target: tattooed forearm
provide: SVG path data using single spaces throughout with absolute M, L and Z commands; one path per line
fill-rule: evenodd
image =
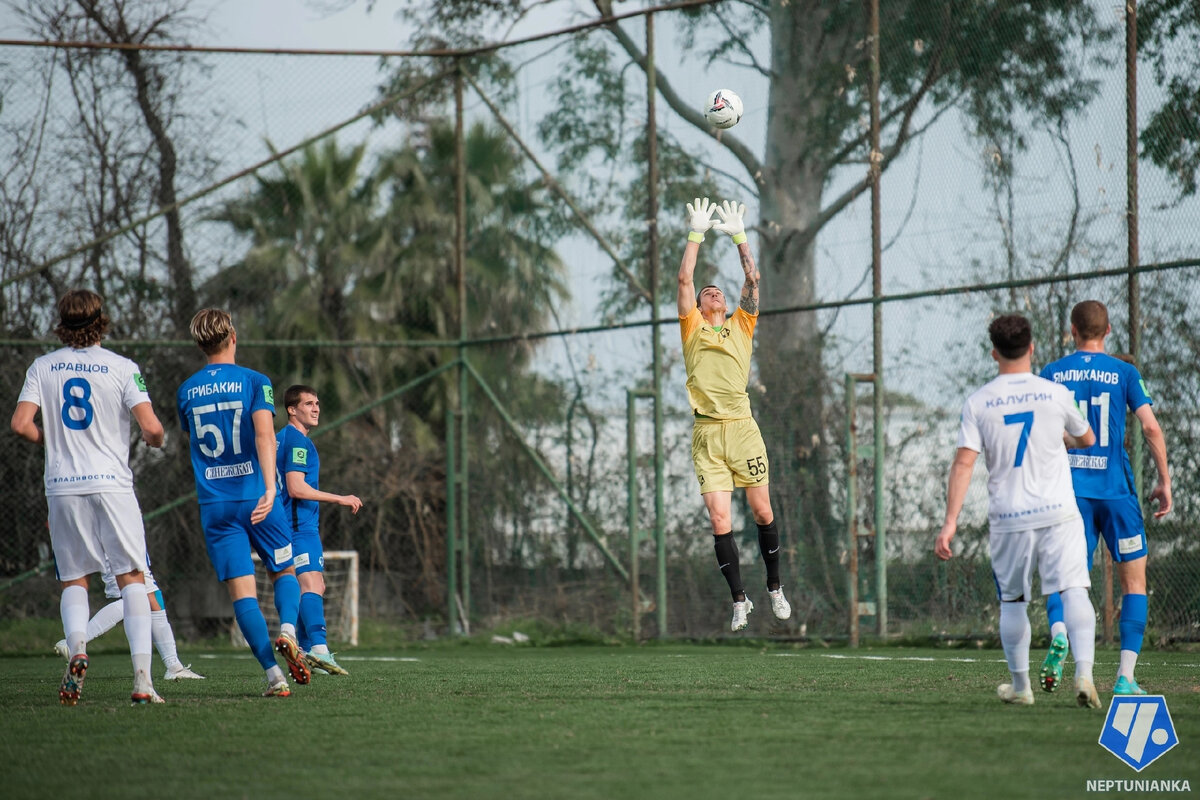
M 742 244 L 739 248 L 741 264 L 745 274 L 745 280 L 742 289 L 739 307 L 749 314 L 757 315 L 759 311 L 759 282 L 760 274 L 756 268 L 748 247 Z

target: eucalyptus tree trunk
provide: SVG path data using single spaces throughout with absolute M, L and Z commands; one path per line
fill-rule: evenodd
M 820 4 L 810 3 L 805 11 L 787 4 L 771 4 L 772 71 L 765 155 L 759 186 L 762 290 L 762 312 L 808 305 L 817 301 L 815 235 L 820 226 L 824 189 L 830 167 L 830 141 L 824 122 L 825 114 L 837 113 L 832 87 L 822 86 L 821 77 L 857 58 L 852 41 L 854 30 L 831 33 L 822 29 Z M 773 507 L 800 576 L 831 601 L 841 594 L 836 553 L 839 526 L 834 523 L 830 498 L 828 423 L 825 406 L 827 379 L 822 361 L 823 342 L 815 311 L 762 316 L 756 350 L 761 397 L 753 395 L 772 461 Z

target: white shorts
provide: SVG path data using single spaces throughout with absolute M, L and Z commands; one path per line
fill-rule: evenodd
M 1039 529 L 989 534 L 989 552 L 1000 601 L 1030 601 L 1032 597 L 1032 574 L 1036 567 L 1040 580 L 1040 588 L 1043 595 L 1077 587 L 1090 588 L 1090 579 L 1087 563 L 1087 545 L 1082 519 L 1078 517 L 1067 521 Z
M 115 574 L 146 570 L 147 560 L 144 527 L 139 505 L 134 493 L 97 493 L 84 495 L 52 495 L 47 497 L 51 540 L 55 558 L 57 576 L 60 581 L 70 581 L 110 569 Z
M 102 577 L 104 582 L 105 596 L 110 599 L 121 599 L 121 592 L 116 580 L 115 574 L 111 570 L 107 570 L 102 573 Z M 145 590 L 147 594 L 155 593 L 159 588 L 152 574 L 149 563 L 149 558 L 147 554 L 147 567 L 143 572 L 144 576 Z

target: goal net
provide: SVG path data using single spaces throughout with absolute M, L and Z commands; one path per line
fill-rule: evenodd
M 356 550 L 337 550 L 324 552 L 324 577 L 326 586 L 324 602 L 328 642 L 346 645 L 358 646 L 359 558 Z M 279 626 L 279 617 L 274 605 L 272 580 L 257 555 L 253 553 L 257 596 L 269 630 L 273 637 Z M 247 646 L 235 619 L 231 624 L 231 639 L 235 646 Z

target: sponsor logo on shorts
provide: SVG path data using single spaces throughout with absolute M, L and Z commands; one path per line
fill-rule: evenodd
M 283 547 L 277 548 L 274 552 L 274 561 L 278 564 L 290 560 L 292 557 L 292 544 L 290 543 Z
M 1142 540 L 1139 535 L 1134 537 L 1122 538 L 1117 541 L 1119 554 L 1126 554 L 1138 551 L 1142 549 Z
M 205 471 L 205 478 L 209 480 L 215 480 L 234 477 L 241 477 L 255 473 L 252 462 L 247 461 L 237 464 L 207 467 Z
M 307 553 L 301 553 L 296 556 L 294 560 L 294 566 L 297 567 L 308 566 L 310 563 L 310 555 Z

